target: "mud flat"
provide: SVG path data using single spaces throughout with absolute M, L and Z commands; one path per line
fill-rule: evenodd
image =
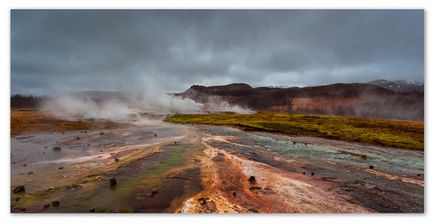
M 75 131 L 22 133 L 12 137 L 11 162 L 11 212 L 140 212 L 219 213 L 296 213 L 340 212 L 349 213 L 386 212 L 424 212 L 424 153 L 420 151 L 371 146 L 312 137 L 295 137 L 265 132 L 246 132 L 232 127 L 200 125 L 182 125 L 159 122 L 152 124 L 134 124 L 117 128 Z M 24 192 L 12 192 L 20 185 L 25 187 Z

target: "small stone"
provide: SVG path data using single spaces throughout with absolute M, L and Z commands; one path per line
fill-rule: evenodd
M 248 180 L 250 184 L 255 184 L 256 182 L 256 178 L 254 176 L 250 176 L 250 178 Z
M 371 165 L 370 164 L 369 169 L 374 169 L 374 167 L 375 166 Z
M 25 193 L 25 186 L 23 185 L 18 185 L 13 191 L 13 193 Z
M 303 172 L 303 175 L 307 174 L 305 173 L 307 172 Z
M 158 190 L 154 188 L 155 189 L 152 189 L 151 193 L 148 195 L 153 198 L 158 192 Z
M 23 164 L 23 167 L 27 167 L 27 164 Z
M 89 212 L 94 213 L 95 213 L 96 209 L 94 208 L 93 208 L 89 210 Z
M 109 179 L 110 185 L 111 186 L 113 187 L 117 185 L 117 180 L 115 178 L 111 178 Z
M 49 208 L 50 206 L 50 204 L 44 204 L 43 207 L 45 209 Z
M 76 140 L 80 140 L 80 137 L 76 137 Z
M 104 132 L 100 132 L 100 135 L 104 135 Z
M 232 195 L 234 196 L 232 197 L 235 197 L 237 196 L 237 193 L 235 192 L 234 191 Z
M 115 162 L 119 162 L 119 158 L 115 158 L 114 160 Z
M 52 201 L 51 204 L 52 207 L 59 207 L 60 206 L 60 202 L 58 201 Z
M 22 198 L 19 197 L 15 198 L 15 202 L 19 202 L 21 199 Z
M 157 134 L 154 133 L 154 137 L 157 137 Z
M 58 170 L 63 170 L 65 168 L 63 167 L 58 167 Z
M 51 149 L 54 151 L 61 151 L 61 147 L 57 146 L 56 146 Z
M 315 175 L 314 172 L 311 172 L 311 176 L 314 176 Z
M 200 205 L 206 205 L 208 198 L 199 198 L 198 200 Z
M 29 171 L 31 172 L 27 172 L 28 175 L 31 175 L 35 172 Z

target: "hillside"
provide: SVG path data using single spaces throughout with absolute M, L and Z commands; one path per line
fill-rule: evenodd
M 370 117 L 391 119 L 424 120 L 424 94 L 420 92 L 414 91 L 408 92 L 396 91 L 384 88 L 380 86 L 368 83 L 352 83 L 348 84 L 340 83 L 330 85 L 307 87 L 301 88 L 297 87 L 283 88 L 261 87 L 253 88 L 247 84 L 239 83 L 221 86 L 211 86 L 209 87 L 196 85 L 192 86 L 184 92 L 175 95 L 180 97 L 192 99 L 205 105 L 217 100 L 225 101 L 232 105 L 236 105 L 260 112 L 292 113 L 311 114 L 328 114 L 345 115 L 359 117 Z

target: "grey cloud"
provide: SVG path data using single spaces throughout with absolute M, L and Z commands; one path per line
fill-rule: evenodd
M 98 90 L 124 90 L 139 80 L 153 79 L 158 82 L 165 91 L 172 92 L 182 91 L 193 84 L 217 85 L 232 82 L 245 82 L 254 86 L 273 85 L 305 86 L 341 82 L 360 82 L 383 78 L 388 79 L 407 79 L 424 80 L 424 10 L 232 10 L 31 10 L 13 10 L 11 21 L 11 57 L 12 93 L 34 93 L 41 94 L 61 91 Z

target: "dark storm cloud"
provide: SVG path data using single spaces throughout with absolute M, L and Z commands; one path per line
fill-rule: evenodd
M 363 82 L 381 78 L 392 79 L 423 80 L 424 68 L 424 15 L 422 10 L 362 10 L 320 11 L 316 10 L 268 11 L 134 11 L 103 11 L 13 10 L 11 28 L 12 92 L 47 93 L 54 91 L 73 91 L 90 89 L 109 90 L 124 90 L 140 81 L 155 80 L 167 91 L 181 91 L 193 84 L 215 85 L 236 82 L 245 82 L 254 86 L 275 85 L 314 85 L 338 82 Z

